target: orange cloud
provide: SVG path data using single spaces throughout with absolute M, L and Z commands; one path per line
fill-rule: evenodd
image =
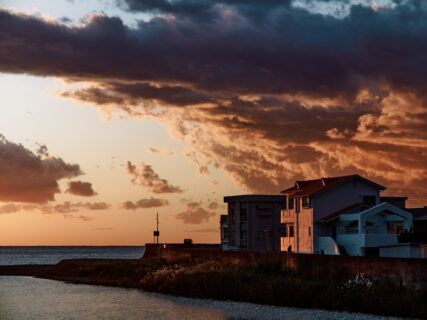
M 54 200 L 55 194 L 60 192 L 58 181 L 65 178 L 72 178 L 82 174 L 79 164 L 69 164 L 59 157 L 38 155 L 21 145 L 9 141 L 4 137 L 0 135 L 0 201 L 13 202 L 25 202 L 42 203 Z M 47 154 L 47 150 L 44 146 L 43 152 Z
M 135 165 L 134 165 L 129 161 L 127 161 L 127 173 L 132 176 L 131 182 L 134 184 L 140 185 L 146 188 L 150 191 L 154 193 L 182 193 L 183 191 L 180 187 L 171 185 L 167 180 L 160 178 L 158 174 L 154 172 L 151 166 L 141 162 L 141 168 L 139 171 Z

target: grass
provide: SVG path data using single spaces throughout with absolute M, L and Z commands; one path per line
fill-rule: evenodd
M 44 277 L 75 282 L 139 288 L 143 290 L 188 297 L 240 301 L 281 306 L 351 311 L 395 316 L 427 318 L 427 288 L 416 290 L 398 286 L 388 281 L 367 279 L 360 274 L 349 277 L 341 274 L 334 279 L 324 279 L 321 275 L 309 276 L 302 274 L 295 274 L 284 269 L 279 259 L 265 258 L 249 261 L 242 261 L 234 259 L 211 260 L 194 258 L 170 260 L 154 258 L 136 260 L 66 260 L 53 267 Z

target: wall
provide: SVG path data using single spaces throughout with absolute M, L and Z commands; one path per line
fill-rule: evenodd
M 289 210 L 289 208 L 281 210 L 281 222 L 286 224 L 287 231 L 289 230 L 289 225 L 293 225 L 295 232 L 294 237 L 290 237 L 288 232 L 285 237 L 281 237 L 281 251 L 288 251 L 288 247 L 291 246 L 292 252 L 307 253 L 313 253 L 314 248 L 313 235 L 313 208 L 302 208 L 302 198 L 295 198 L 294 208 Z M 300 212 L 296 214 L 296 201 L 299 201 L 300 205 Z M 308 232 L 310 227 L 310 233 Z
M 383 247 L 379 249 L 379 253 L 381 257 L 395 257 L 416 258 L 423 258 L 422 253 L 423 255 L 422 248 L 422 247 L 415 245 L 408 244 L 404 245 L 400 244 L 393 246 Z
M 355 179 L 342 184 L 337 185 L 337 186 L 315 195 L 312 200 L 312 206 L 314 209 L 314 219 L 315 221 L 335 212 L 356 203 L 361 203 L 363 199 L 362 195 L 377 195 L 377 205 L 379 202 L 379 190 L 373 186 L 360 180 Z M 329 234 L 324 235 L 328 236 Z
M 427 259 L 364 257 L 338 256 L 326 255 L 284 253 L 262 253 L 198 250 L 200 251 L 172 248 L 161 249 L 161 256 L 167 259 L 186 258 L 191 257 L 200 258 L 227 259 L 246 261 L 253 261 L 256 259 L 268 257 L 281 259 L 284 269 L 305 275 L 321 277 L 325 279 L 333 279 L 339 276 L 345 275 L 349 277 L 353 277 L 360 272 L 365 276 L 374 279 L 388 279 L 399 285 L 407 286 L 416 288 L 427 287 Z
M 281 228 L 280 219 L 280 210 L 283 206 L 284 202 L 284 196 L 268 195 L 243 195 L 241 196 L 235 196 L 225 197 L 224 200 L 228 205 L 228 213 L 229 217 L 228 222 L 229 249 L 248 251 L 271 251 L 276 252 L 280 251 L 280 232 Z M 246 231 L 247 237 L 247 247 L 240 246 L 240 231 Z M 242 208 L 246 209 L 247 215 L 247 222 L 241 223 L 240 218 Z M 230 215 L 234 209 L 236 213 L 236 219 L 234 224 Z M 232 237 L 235 239 L 235 246 L 230 245 Z M 271 236 L 267 239 L 267 234 L 266 229 L 270 230 Z M 262 238 L 258 237 L 256 232 L 262 232 Z

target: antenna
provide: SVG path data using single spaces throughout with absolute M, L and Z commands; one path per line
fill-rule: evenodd
M 156 225 L 157 227 L 155 231 L 154 232 L 154 243 L 159 243 L 159 233 L 160 235 L 159 228 L 159 222 L 158 213 L 157 211 L 156 218 Z

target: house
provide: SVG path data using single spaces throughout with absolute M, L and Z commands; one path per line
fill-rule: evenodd
M 284 206 L 284 197 L 281 195 L 239 195 L 224 197 L 224 202 L 228 204 L 228 213 L 226 217 L 221 217 L 221 229 L 224 234 L 221 238 L 223 250 L 250 251 L 259 251 L 280 252 L 280 237 L 282 230 L 281 228 L 280 217 L 281 210 Z
M 296 181 L 294 186 L 282 191 L 286 198 L 286 206 L 281 212 L 281 221 L 284 225 L 284 232 L 281 238 L 281 250 L 302 253 L 345 254 L 352 255 L 379 255 L 379 247 L 393 245 L 398 243 L 398 234 L 404 230 L 409 230 L 412 225 L 412 215 L 401 207 L 403 198 L 393 197 L 395 201 L 387 202 L 381 202 L 380 192 L 386 189 L 382 186 L 358 175 L 343 176 L 302 181 Z

